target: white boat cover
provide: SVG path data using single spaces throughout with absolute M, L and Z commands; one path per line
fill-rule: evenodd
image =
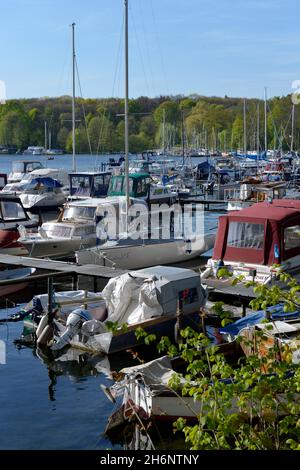
M 156 359 L 145 364 L 124 368 L 120 372 L 128 376 L 134 376 L 141 375 L 146 385 L 156 385 L 154 384 L 163 385 L 167 385 L 175 372 L 172 368 L 171 359 L 167 356 L 163 356 L 163 357 Z
M 153 317 L 161 316 L 163 312 L 162 306 L 160 304 L 157 297 L 157 290 L 155 282 L 152 277 L 147 279 L 139 277 L 134 277 L 128 273 L 111 279 L 101 294 L 106 301 L 108 313 L 108 317 L 106 321 L 116 322 L 120 324 L 124 323 L 133 324 L 141 322 Z

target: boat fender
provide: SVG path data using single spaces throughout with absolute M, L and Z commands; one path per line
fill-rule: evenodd
M 44 315 L 43 316 L 41 319 L 36 331 L 36 336 L 38 340 L 40 336 L 43 332 L 43 331 L 48 324 L 48 314 Z
M 48 325 L 47 325 L 42 332 L 39 337 L 37 341 L 37 344 L 40 345 L 47 345 L 49 341 L 53 338 L 53 330 L 52 326 Z
M 210 276 L 212 273 L 212 269 L 211 267 L 207 267 L 204 271 L 205 272 L 201 273 L 201 280 L 203 280 Z

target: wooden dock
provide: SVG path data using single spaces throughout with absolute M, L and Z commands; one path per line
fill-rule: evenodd
M 80 276 L 78 275 L 89 276 L 94 278 L 109 279 L 118 276 L 127 272 L 127 271 L 104 266 L 90 264 L 84 265 L 78 265 L 75 263 L 51 260 L 46 259 L 0 254 L 0 264 L 8 266 L 15 266 L 30 267 L 47 271 L 47 273 L 34 275 L 27 278 L 28 281 L 36 280 L 53 276 L 56 277 L 63 275 Z M 0 281 L 0 285 L 5 285 L 14 284 L 20 282 L 24 282 L 24 279 L 19 279 L 17 280 L 7 280 Z

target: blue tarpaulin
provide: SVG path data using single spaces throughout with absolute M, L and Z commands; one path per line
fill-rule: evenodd
M 242 329 L 259 323 L 266 318 L 266 310 L 261 310 L 249 314 L 233 323 L 230 324 L 224 327 L 220 328 L 219 332 L 222 334 L 229 334 L 235 336 L 237 336 Z M 284 304 L 280 304 L 278 305 L 267 308 L 267 311 L 270 316 L 270 320 L 282 320 L 282 321 L 290 319 L 299 318 L 300 316 L 300 311 L 290 312 L 284 312 L 283 310 Z
M 57 188 L 62 187 L 62 184 L 56 180 L 52 178 L 48 177 L 40 177 L 32 179 L 28 184 L 27 184 L 23 186 L 24 189 L 28 189 L 33 188 L 37 185 L 39 184 L 45 186 L 49 188 Z

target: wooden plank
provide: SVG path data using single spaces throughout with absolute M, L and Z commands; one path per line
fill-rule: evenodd
M 11 255 L 0 254 L 0 264 L 30 267 L 52 271 L 57 271 L 63 273 L 69 273 L 81 275 L 85 275 L 95 277 L 110 278 L 118 276 L 127 272 L 127 271 L 104 266 L 90 264 L 86 265 L 78 265 L 75 263 L 59 261 L 44 259 Z

